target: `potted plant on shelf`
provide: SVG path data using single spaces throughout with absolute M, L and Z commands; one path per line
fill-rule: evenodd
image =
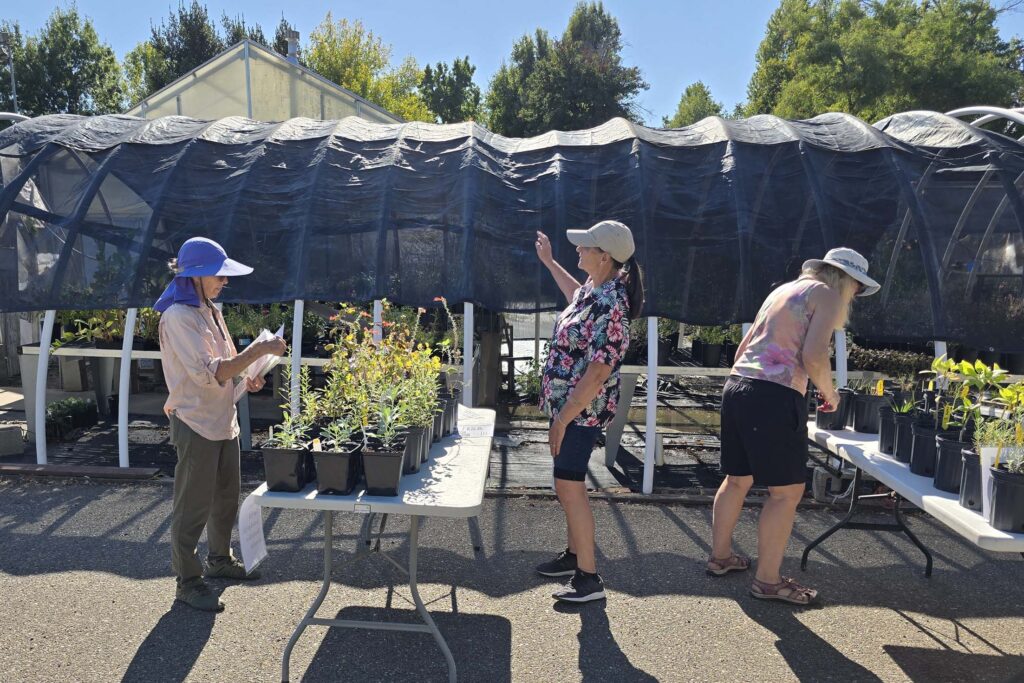
M 717 367 L 721 364 L 722 356 L 722 348 L 728 336 L 727 329 L 719 326 L 698 326 L 695 338 L 701 342 L 701 352 L 700 363 L 705 367 Z
M 366 438 L 363 453 L 363 464 L 366 481 L 366 490 L 368 495 L 384 496 L 397 496 L 403 469 L 406 444 L 406 433 L 402 430 L 400 402 L 401 387 L 392 387 L 382 391 L 375 401 L 371 424 L 367 426 L 365 433 Z
M 910 398 L 900 403 L 893 403 L 895 433 L 893 455 L 896 460 L 903 463 L 909 464 L 912 452 L 913 440 L 912 426 L 917 417 L 914 399 Z
M 262 453 L 268 490 L 293 492 L 301 490 L 316 477 L 307 442 L 315 407 L 315 399 L 311 390 L 308 365 L 301 369 L 299 386 L 300 394 L 306 401 L 304 410 L 293 416 L 291 409 L 291 381 L 284 382 L 280 392 L 282 399 L 282 423 L 276 427 L 271 427 L 267 438 L 259 448 Z M 285 364 L 286 371 L 290 371 L 291 362 Z
M 998 416 L 980 419 L 974 434 L 975 449 L 980 456 L 982 513 L 992 527 L 1002 531 L 1024 532 L 1024 427 L 1024 383 L 1017 383 L 1006 387 L 1000 387 L 994 401 L 1001 409 Z
M 318 494 L 348 495 L 354 489 L 359 477 L 360 456 L 363 445 L 363 436 L 357 419 L 352 415 L 343 415 L 331 419 L 321 431 L 319 440 L 314 442 L 312 453 L 315 461 Z

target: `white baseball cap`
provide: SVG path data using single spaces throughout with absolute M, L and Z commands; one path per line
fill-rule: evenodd
M 629 228 L 621 222 L 610 220 L 604 220 L 597 223 L 587 230 L 567 230 L 567 239 L 576 246 L 593 247 L 599 248 L 607 253 L 616 261 L 620 263 L 626 263 L 635 251 L 633 236 Z
M 811 259 L 804 262 L 802 269 L 817 268 L 824 264 L 831 265 L 842 270 L 851 277 L 863 285 L 865 289 L 857 296 L 867 296 L 877 293 L 881 288 L 879 284 L 867 275 L 868 267 L 868 260 L 855 250 L 844 247 L 828 250 L 824 259 Z

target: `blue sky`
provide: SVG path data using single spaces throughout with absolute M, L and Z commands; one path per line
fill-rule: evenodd
M 509 3 L 456 0 L 376 0 L 332 5 L 309 2 L 210 0 L 205 3 L 213 17 L 243 14 L 248 23 L 257 22 L 271 34 L 283 13 L 300 32 L 304 40 L 330 9 L 336 18 L 359 19 L 393 48 L 395 62 L 410 54 L 423 65 L 467 55 L 477 68 L 476 81 L 483 91 L 502 60 L 508 58 L 514 40 L 540 27 L 557 36 L 563 31 L 576 0 L 518 0 Z M 745 99 L 747 83 L 754 68 L 754 57 L 769 18 L 778 3 L 774 0 L 605 0 L 604 6 L 618 19 L 625 44 L 623 52 L 625 64 L 639 66 L 650 88 L 637 99 L 646 112 L 647 124 L 660 125 L 661 117 L 673 113 L 684 86 L 702 79 L 728 110 Z M 92 19 L 100 36 L 112 46 L 119 58 L 149 35 L 150 24 L 162 21 L 178 0 L 78 1 L 80 11 Z M 36 33 L 57 3 L 50 0 L 10 1 L 0 11 L 0 19 L 17 20 L 26 31 Z M 1003 14 L 999 26 L 1004 38 L 1024 34 L 1024 13 Z

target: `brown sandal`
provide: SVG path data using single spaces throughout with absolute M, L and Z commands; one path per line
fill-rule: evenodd
M 817 590 L 800 585 L 790 578 L 781 576 L 782 581 L 772 584 L 760 581 L 755 578 L 752 583 L 750 593 L 755 598 L 766 600 L 776 600 L 797 605 L 805 606 L 813 602 L 819 594 Z M 782 591 L 786 591 L 783 595 Z
M 733 571 L 745 571 L 750 568 L 751 564 L 750 559 L 736 554 L 732 554 L 728 557 L 723 559 L 709 558 L 706 565 L 706 573 L 710 576 L 721 577 Z

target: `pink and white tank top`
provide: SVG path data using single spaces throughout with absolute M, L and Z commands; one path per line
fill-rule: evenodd
M 802 362 L 802 351 L 812 315 L 808 302 L 810 294 L 816 287 L 828 287 L 823 282 L 809 278 L 803 278 L 782 285 L 772 291 L 766 299 L 745 339 L 745 346 L 733 365 L 731 375 L 779 383 L 805 395 L 809 378 Z

